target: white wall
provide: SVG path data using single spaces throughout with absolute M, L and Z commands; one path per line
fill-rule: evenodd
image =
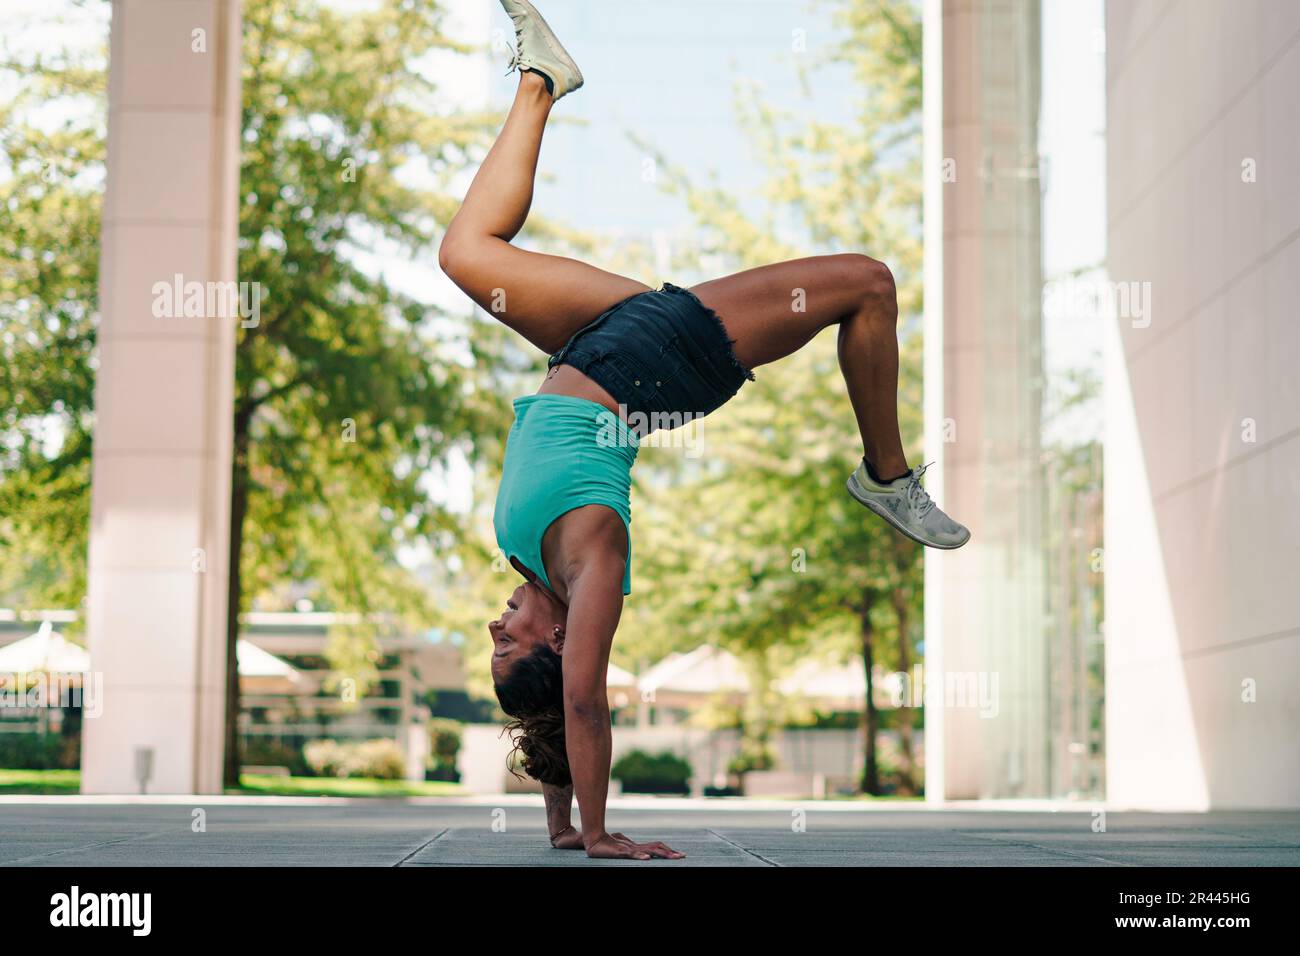
M 1144 807 L 1300 807 L 1300 535 L 1300 181 L 1300 4 L 1290 0 L 1110 0 L 1107 4 L 1109 273 L 1112 282 L 1150 282 L 1150 321 L 1119 314 L 1114 322 L 1107 370 L 1106 503 L 1107 798 L 1114 804 Z
M 739 733 L 733 730 L 714 731 L 685 727 L 613 727 L 613 761 L 634 749 L 656 754 L 668 750 L 689 761 L 694 772 L 691 785 L 698 791 L 725 776 L 728 763 L 739 751 Z M 863 741 L 860 729 L 806 729 L 777 730 L 771 743 L 780 770 L 801 773 L 819 772 L 835 780 L 860 777 L 863 765 Z M 496 724 L 466 724 L 463 729 L 462 746 L 457 760 L 463 788 L 471 794 L 494 794 L 519 787 L 509 780 L 505 767 L 511 744 Z M 918 729 L 914 736 L 914 752 L 918 762 L 924 761 L 925 733 Z M 897 749 L 897 733 L 882 734 L 886 748 Z

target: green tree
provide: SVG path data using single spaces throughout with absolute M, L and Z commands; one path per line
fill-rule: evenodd
M 319 607 L 357 612 L 359 622 L 333 642 L 335 667 L 364 686 L 373 673 L 377 610 L 427 624 L 438 613 L 428 592 L 396 560 L 402 547 L 454 548 L 460 534 L 456 520 L 429 497 L 423 476 L 458 448 L 472 456 L 475 436 L 496 431 L 507 414 L 497 393 L 475 381 L 486 348 L 502 340 L 440 329 L 435 307 L 399 292 L 364 260 L 427 255 L 457 204 L 445 185 L 491 137 L 497 116 L 447 112 L 438 102 L 439 87 L 419 68 L 430 53 L 468 53 L 442 35 L 439 5 L 388 0 L 352 12 L 301 0 L 249 0 L 244 5 L 244 58 L 238 278 L 263 288 L 260 325 L 240 331 L 236 349 L 225 782 L 238 782 L 238 684 L 234 655 L 239 611 L 286 579 L 313 582 Z M 52 134 L 11 103 L 3 117 L 11 176 L 0 187 L 0 199 L 13 226 L 3 230 L 0 280 L 6 301 L 0 398 L 3 459 L 4 584 L 31 600 L 48 595 L 75 604 L 84 592 L 100 197 L 103 156 L 104 69 L 102 56 L 85 63 L 27 60 L 16 65 L 26 80 L 21 106 L 73 94 L 91 98 L 94 113 Z M 62 442 L 53 450 L 47 437 L 53 420 L 61 422 Z
M 641 528 L 650 527 L 651 588 L 659 629 L 683 641 L 717 640 L 747 658 L 765 660 L 770 674 L 798 654 L 852 650 L 861 655 L 871 688 L 871 666 L 891 658 L 902 670 L 912 659 L 922 571 L 918 552 L 846 496 L 842 482 L 858 461 L 860 445 L 836 363 L 833 335 L 827 333 L 794 358 L 762 369 L 744 397 L 705 422 L 709 449 L 702 465 L 668 475 L 641 474 Z M 821 252 L 863 251 L 889 263 L 898 284 L 901 320 L 900 419 L 909 458 L 917 463 L 921 431 L 920 14 L 908 0 L 843 0 L 833 14 L 841 39 L 801 72 L 808 108 L 782 111 L 766 101 L 757 85 L 741 86 L 738 115 L 768 169 L 758 196 L 738 196 L 724 185 L 694 181 L 642 139 L 639 146 L 656 157 L 665 189 L 683 198 L 703 229 L 702 247 L 690 255 L 713 254 L 740 268 Z M 853 90 L 853 119 L 847 123 L 819 119 L 815 97 L 847 86 Z M 866 792 L 880 790 L 875 744 L 879 718 L 869 689 L 866 709 Z M 763 749 L 774 714 L 756 717 L 751 707 L 745 732 L 751 749 Z M 911 788 L 911 713 L 900 715 L 904 742 L 900 787 Z
M 94 366 L 104 120 L 102 64 L 72 56 L 47 56 L 5 66 L 0 77 L 12 82 L 17 68 L 24 77 L 11 99 L 0 103 L 0 602 L 52 607 L 78 607 L 85 593 Z M 36 121 L 32 111 L 51 100 L 63 101 L 67 110 L 56 120 Z
M 260 326 L 241 330 L 237 347 L 231 530 L 229 662 L 244 598 L 287 578 L 315 581 L 324 605 L 360 613 L 360 623 L 333 643 L 335 667 L 364 686 L 373 679 L 374 613 L 398 614 L 413 624 L 435 618 L 429 595 L 395 559 L 402 547 L 451 547 L 459 532 L 453 520 L 429 495 L 423 477 L 458 444 L 467 451 L 475 435 L 494 427 L 502 412 L 498 398 L 477 389 L 464 366 L 451 360 L 456 344 L 473 352 L 479 343 L 448 341 L 433 330 L 431 305 L 400 293 L 358 264 L 361 255 L 404 256 L 427 254 L 456 206 L 444 185 L 491 132 L 492 116 L 445 115 L 437 106 L 438 87 L 417 67 L 432 52 L 467 53 L 443 36 L 439 6 L 392 1 L 350 14 L 320 5 L 260 0 L 245 8 L 239 276 L 266 289 Z M 232 666 L 227 711 L 227 780 L 235 778 L 237 689 Z

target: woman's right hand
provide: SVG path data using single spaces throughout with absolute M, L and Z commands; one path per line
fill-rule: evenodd
M 584 849 L 581 833 L 572 826 L 566 826 L 565 828 L 551 837 L 551 845 L 558 849 Z
M 621 833 L 610 834 L 606 832 L 601 834 L 597 840 L 587 846 L 587 855 L 591 858 L 648 860 L 653 858 L 672 859 L 682 859 L 686 855 L 676 851 L 661 842 L 637 843 Z

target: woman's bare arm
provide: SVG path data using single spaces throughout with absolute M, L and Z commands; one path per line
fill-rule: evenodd
M 606 685 L 609 652 L 622 609 L 624 562 L 616 552 L 589 560 L 568 579 L 569 610 L 563 656 L 567 757 L 581 817 L 581 839 L 589 857 L 647 859 L 654 857 L 675 859 L 684 856 L 661 843 L 639 844 L 620 834 L 611 836 L 604 825 L 611 759 L 612 735 Z
M 604 817 L 611 757 L 611 729 L 606 687 L 606 674 L 610 647 L 621 614 L 623 561 L 603 556 L 585 563 L 568 581 L 569 609 L 563 655 L 564 701 L 567 758 L 581 817 L 583 842 L 589 852 L 606 835 Z
M 573 828 L 571 820 L 571 813 L 573 797 L 573 788 L 571 783 L 564 786 L 543 783 L 542 788 L 546 810 L 548 832 L 552 846 L 561 849 L 583 849 L 580 833 Z

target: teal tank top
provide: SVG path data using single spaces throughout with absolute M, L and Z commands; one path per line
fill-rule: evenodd
M 583 505 L 606 504 L 619 515 L 628 531 L 629 550 L 623 582 L 623 594 L 631 592 L 631 561 L 630 502 L 631 470 L 639 449 L 637 437 L 618 416 L 600 404 L 586 399 L 554 394 L 535 394 L 514 399 L 515 420 L 507 438 L 502 477 L 495 505 L 494 524 L 497 543 L 507 558 L 516 560 L 553 592 L 542 559 L 542 537 L 553 522 L 564 514 Z

